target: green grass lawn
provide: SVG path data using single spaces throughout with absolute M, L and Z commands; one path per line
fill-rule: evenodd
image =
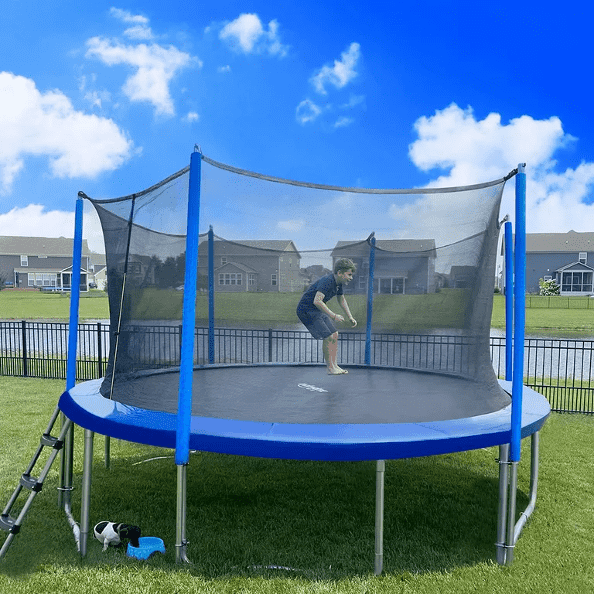
M 395 297 L 384 295 L 376 296 L 374 303 L 374 326 L 382 330 L 408 332 L 420 330 L 432 324 L 447 328 L 457 328 L 464 322 L 463 294 L 455 290 L 444 290 L 439 293 L 419 296 L 408 295 Z M 247 293 L 239 294 L 222 293 L 216 294 L 215 307 L 217 321 L 247 323 L 269 327 L 297 323 L 295 309 L 301 294 L 291 293 Z M 531 307 L 526 310 L 526 334 L 571 337 L 594 337 L 594 309 L 576 308 L 553 308 Z M 0 292 L 0 319 L 68 319 L 70 299 L 67 295 L 46 294 L 36 291 L 17 291 L 5 290 Z M 160 290 L 147 291 L 137 305 L 135 313 L 142 319 L 174 319 L 181 315 L 182 292 Z M 79 320 L 109 318 L 108 300 L 106 294 L 100 290 L 81 295 Z M 353 314 L 358 320 L 360 329 L 366 327 L 366 296 L 356 295 L 347 297 Z M 491 326 L 502 330 L 505 326 L 505 305 L 503 296 L 495 294 Z M 208 317 L 208 301 L 206 295 L 199 295 L 197 302 L 197 319 L 203 323 Z M 341 311 L 337 304 L 332 301 L 331 305 L 337 313 Z
M 69 320 L 70 294 L 50 293 L 44 293 L 37 291 L 3 290 L 0 294 L 0 319 L 12 319 L 16 320 L 31 319 L 50 319 Z M 109 311 L 107 295 L 102 291 L 91 291 L 81 294 L 79 313 L 79 320 L 92 319 L 102 319 L 109 318 Z
M 409 594 L 522 593 L 581 594 L 594 591 L 594 469 L 591 459 L 594 442 L 594 417 L 553 414 L 543 429 L 541 439 L 541 469 L 537 507 L 516 548 L 514 565 L 502 568 L 495 563 L 496 517 L 498 472 L 495 448 L 420 459 L 388 461 L 386 466 L 384 574 L 373 576 L 375 471 L 374 462 L 340 463 L 265 460 L 203 453 L 192 454 L 188 475 L 188 528 L 190 567 L 175 565 L 175 468 L 172 451 L 113 441 L 111 470 L 102 465 L 102 437 L 96 436 L 90 523 L 105 519 L 139 524 L 145 535 L 160 536 L 168 551 L 143 562 L 127 558 L 122 550 L 111 549 L 104 553 L 96 540 L 90 540 L 88 558 L 80 560 L 68 524 L 56 504 L 57 468 L 53 469 L 6 557 L 0 563 L 0 594 L 173 593 L 396 593 Z M 3 378 L 0 387 L 0 500 L 3 508 L 34 451 L 63 387 L 63 381 Z M 82 463 L 82 430 L 76 432 L 74 515 L 79 518 Z M 519 508 L 526 506 L 529 476 L 527 443 L 520 472 Z M 288 567 L 293 570 L 267 569 L 270 565 Z

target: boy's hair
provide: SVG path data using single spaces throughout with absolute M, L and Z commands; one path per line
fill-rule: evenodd
M 356 265 L 352 260 L 347 258 L 343 258 L 338 260 L 335 264 L 334 269 L 334 273 L 337 274 L 341 272 L 345 272 L 351 269 L 355 274 L 356 270 Z

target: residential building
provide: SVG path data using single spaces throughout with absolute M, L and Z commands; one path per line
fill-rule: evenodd
M 24 237 L 0 236 L 0 277 L 6 286 L 17 288 L 39 288 L 47 290 L 70 290 L 72 274 L 72 261 L 73 239 L 64 238 Z M 83 240 L 81 270 L 81 289 L 87 291 L 89 278 L 89 271 L 93 269 L 92 256 L 86 240 Z
M 230 241 L 217 238 L 214 241 L 214 280 L 215 290 L 221 292 L 291 292 L 302 291 L 306 282 L 300 270 L 301 256 L 292 240 L 258 240 Z M 199 276 L 205 280 L 208 275 L 208 257 L 209 245 L 207 241 L 201 241 L 199 248 Z
M 395 240 L 377 240 L 375 251 L 373 293 L 378 294 L 416 294 L 433 293 L 437 290 L 435 268 L 436 250 L 435 241 L 431 239 L 406 240 Z M 353 281 L 346 287 L 345 292 L 350 293 L 364 293 L 368 291 L 370 246 L 367 241 L 360 242 L 338 241 L 332 253 L 333 267 L 339 258 L 350 258 L 356 265 L 357 269 Z
M 570 231 L 566 233 L 530 233 L 526 235 L 526 289 L 528 293 L 538 294 L 540 290 L 539 279 L 548 280 L 553 279 L 559 284 L 562 295 L 593 295 L 594 253 L 594 233 Z M 501 251 L 504 252 L 504 243 Z

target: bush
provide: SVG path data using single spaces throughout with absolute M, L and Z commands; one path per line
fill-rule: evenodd
M 560 294 L 560 287 L 555 280 L 552 279 L 548 280 L 539 279 L 540 296 L 552 296 Z

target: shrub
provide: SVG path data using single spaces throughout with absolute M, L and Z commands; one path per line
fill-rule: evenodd
M 540 295 L 543 296 L 551 296 L 560 294 L 560 287 L 554 279 L 547 280 L 541 279 L 539 279 Z

